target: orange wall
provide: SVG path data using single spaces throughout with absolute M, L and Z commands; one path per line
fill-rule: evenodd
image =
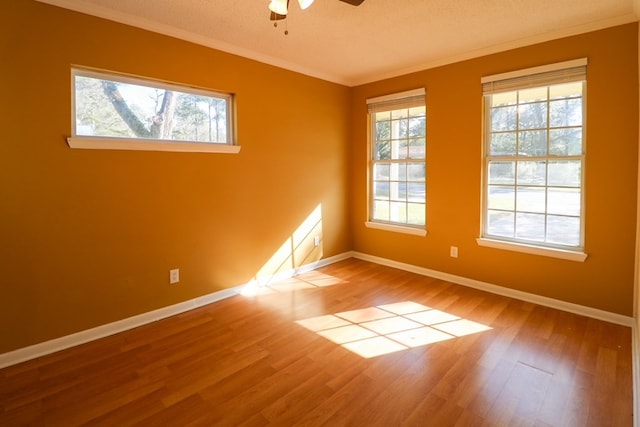
M 0 80 L 3 84 L 0 112 L 3 131 L 0 155 L 0 353 L 48 340 L 248 282 L 314 209 L 321 204 L 323 239 L 321 249 L 313 250 L 307 261 L 339 254 L 351 249 L 348 215 L 347 183 L 349 95 L 348 88 L 153 33 L 31 1 L 3 0 L 0 5 Z M 131 152 L 69 149 L 64 139 L 71 133 L 70 102 L 70 64 L 83 65 L 236 93 L 240 154 Z M 181 283 L 169 286 L 167 278 L 171 268 L 180 268 Z
M 628 25 L 471 60 L 358 87 L 348 88 L 171 38 L 32 1 L 6 0 L 0 3 L 0 80 L 4 83 L 0 108 L 4 138 L 0 148 L 0 354 L 214 292 L 252 279 L 315 208 L 322 208 L 322 246 L 307 254 L 306 262 L 354 250 L 626 315 L 632 314 L 638 144 L 638 98 L 637 25 Z M 589 57 L 587 199 L 587 262 L 579 263 L 478 247 L 480 187 L 480 76 L 585 56 Z M 69 150 L 64 139 L 70 135 L 70 64 L 94 67 L 236 93 L 240 155 Z M 424 238 L 366 229 L 366 98 L 422 86 L 427 90 L 428 126 L 428 236 Z M 168 269 L 181 268 L 181 284 L 168 286 Z M 450 244 L 461 248 L 458 260 L 448 257 Z
M 354 249 L 361 252 L 523 291 L 625 315 L 631 316 L 633 307 L 638 151 L 638 29 L 635 23 L 491 55 L 357 87 L 353 93 L 352 119 L 353 127 L 351 185 L 352 228 L 354 235 Z M 481 116 L 482 100 L 480 80 L 482 76 L 573 59 L 588 57 L 586 199 L 586 251 L 590 257 L 583 263 L 481 247 L 476 244 L 480 226 L 481 172 Z M 427 237 L 418 237 L 365 228 L 367 147 L 366 98 L 412 89 L 425 86 L 427 103 Z M 451 245 L 459 247 L 459 259 L 448 257 Z

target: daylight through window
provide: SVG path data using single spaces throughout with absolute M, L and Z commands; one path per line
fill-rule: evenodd
M 554 70 L 502 79 L 484 79 L 483 86 L 485 101 L 485 136 L 483 237 L 544 247 L 582 251 L 584 244 L 584 213 L 585 109 L 586 61 L 571 61 L 571 66 L 566 68 L 560 65 Z
M 142 142 L 217 144 L 234 145 L 232 118 L 232 95 L 115 74 L 111 74 L 81 69 L 72 69 L 73 95 L 73 138 L 90 139 L 138 140 Z
M 370 161 L 369 222 L 419 228 L 424 229 L 425 223 L 426 193 L 426 112 L 424 89 L 419 89 L 389 96 L 385 96 L 367 100 L 370 119 L 370 146 L 371 156 Z

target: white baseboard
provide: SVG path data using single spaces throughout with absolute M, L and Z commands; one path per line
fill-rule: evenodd
M 0 368 L 6 367 L 82 344 L 118 333 L 181 313 L 233 296 L 238 294 L 241 287 L 236 287 L 219 291 L 187 301 L 162 308 L 89 329 L 65 336 L 12 351 L 0 355 Z
M 100 326 L 5 353 L 0 355 L 0 369 L 9 366 L 13 365 L 95 340 L 131 329 L 178 314 L 240 294 L 245 287 L 256 284 L 263 285 L 263 281 L 254 281 L 245 284 L 222 290 L 186 301 Z M 281 280 L 331 264 L 352 257 L 350 252 L 324 259 L 287 271 L 278 274 L 264 281 L 266 283 Z
M 265 280 L 254 280 L 248 283 L 219 291 L 190 300 L 93 328 L 12 351 L 0 355 L 0 369 L 75 346 L 118 333 L 219 301 L 239 294 L 248 286 L 258 286 L 284 279 L 353 257 L 359 259 L 439 279 L 493 293 L 610 322 L 633 327 L 634 318 L 536 295 L 429 269 L 357 252 L 351 251 L 314 262 L 276 275 Z M 639 355 L 640 344 L 634 328 L 634 363 Z M 633 371 L 639 376 L 638 370 Z
M 366 254 L 352 251 L 351 255 L 355 258 L 427 276 L 500 295 L 524 301 L 601 320 L 616 324 L 632 327 L 634 323 L 634 318 L 572 303 L 512 289 L 480 281 L 433 270 Z

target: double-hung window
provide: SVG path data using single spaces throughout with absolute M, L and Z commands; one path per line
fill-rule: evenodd
M 567 62 L 483 78 L 484 112 L 484 171 L 482 226 L 480 244 L 576 260 L 584 260 L 584 209 L 586 59 Z
M 424 88 L 400 93 L 368 99 L 370 152 L 369 167 L 369 217 L 366 224 L 370 227 L 419 235 L 425 235 L 426 193 L 426 109 Z

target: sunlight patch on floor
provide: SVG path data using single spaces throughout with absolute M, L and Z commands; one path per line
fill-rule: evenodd
M 291 277 L 280 279 L 269 284 L 263 284 L 255 281 L 251 282 L 244 286 L 240 294 L 244 296 L 251 297 L 256 296 L 290 292 L 333 286 L 344 283 L 344 281 L 333 276 L 314 271 L 304 273 Z
M 410 301 L 395 303 L 325 315 L 296 321 L 300 325 L 365 358 L 370 358 L 468 335 L 491 330 L 488 326 Z

